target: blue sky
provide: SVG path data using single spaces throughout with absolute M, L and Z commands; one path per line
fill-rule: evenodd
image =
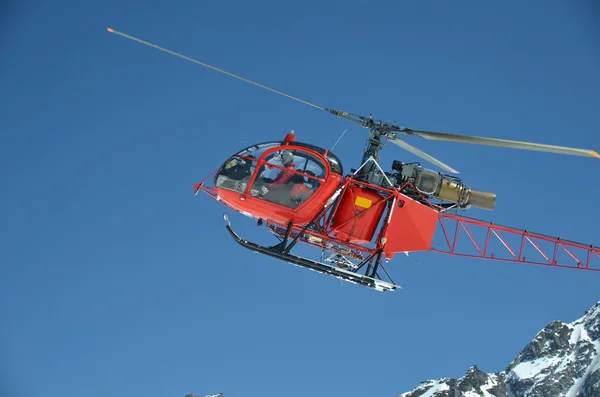
M 192 196 L 192 187 L 236 151 L 253 143 L 278 139 L 293 128 L 299 139 L 329 148 L 346 128 L 347 133 L 336 149 L 347 170 L 358 165 L 367 131 L 317 110 L 106 32 L 109 26 L 325 106 L 399 122 L 414 128 L 581 147 L 600 151 L 600 75 L 599 9 L 589 1 L 506 1 L 492 6 L 475 1 L 370 2 L 364 1 L 243 2 L 85 1 L 13 2 L 3 15 L 0 39 L 0 171 L 4 188 L 1 196 L 0 381 L 3 396 L 177 396 L 223 392 L 228 396 L 395 396 L 432 377 L 460 377 L 473 363 L 486 372 L 501 371 L 545 324 L 555 319 L 572 322 L 600 298 L 599 273 L 460 259 L 430 253 L 397 258 L 387 266 L 405 290 L 382 294 L 250 253 L 230 241 L 221 216 L 226 209 L 205 196 Z M 458 169 L 469 186 L 498 193 L 496 211 L 472 210 L 469 216 L 596 245 L 600 244 L 596 206 L 599 191 L 597 159 L 452 144 L 414 138 L 407 141 Z M 231 216 L 240 234 L 270 242 L 246 217 Z M 381 157 L 386 168 L 393 159 L 416 160 L 410 154 L 389 145 Z

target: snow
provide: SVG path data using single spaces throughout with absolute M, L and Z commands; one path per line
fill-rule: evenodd
M 518 382 L 519 387 L 526 387 L 525 395 L 542 387 L 548 387 L 562 389 L 564 381 L 573 382 L 567 393 L 560 395 L 566 397 L 575 397 L 581 392 L 587 378 L 596 371 L 600 371 L 600 339 L 593 340 L 589 333 L 597 332 L 600 325 L 600 301 L 592 309 L 588 310 L 584 316 L 569 324 L 561 323 L 569 329 L 568 341 L 569 345 L 550 349 L 553 337 L 546 340 L 538 358 L 534 360 L 520 362 L 509 372 L 506 386 L 508 397 L 516 397 L 510 386 Z M 400 395 L 399 397 L 405 397 L 410 393 L 417 391 L 424 393 L 419 397 L 434 397 L 442 392 L 449 390 L 447 377 L 441 379 L 424 382 L 414 390 Z M 465 397 L 495 397 L 490 391 L 499 381 L 498 374 L 490 374 L 486 383 L 478 390 L 472 389 L 461 394 Z M 534 339 L 539 343 L 543 333 L 549 331 L 546 329 L 537 334 Z M 583 375 L 575 379 L 571 378 L 575 373 Z M 523 383 L 518 381 L 527 380 Z M 459 378 L 459 382 L 464 378 Z
M 588 334 L 584 326 L 586 322 L 590 318 L 594 318 L 589 316 L 594 315 L 595 311 L 587 315 L 574 322 L 566 325 L 573 330 L 572 331 L 569 342 L 571 345 L 575 344 L 580 341 L 592 341 Z
M 464 393 L 464 397 L 497 397 L 488 390 L 490 389 L 497 385 L 496 375 L 491 375 L 488 380 L 485 384 L 481 386 L 480 391 L 478 390 L 468 391 Z
M 428 386 L 432 386 L 422 395 L 419 397 L 433 397 L 437 392 L 441 392 L 449 390 L 449 386 L 444 381 L 448 379 L 441 379 L 437 381 L 429 381 L 420 385 L 416 390 L 424 389 L 428 387 Z M 407 392 L 400 395 L 399 397 L 403 397 L 411 393 L 412 392 Z
M 550 375 L 564 372 L 570 366 L 579 361 L 580 357 L 581 351 L 585 351 L 587 345 L 592 342 L 590 337 L 585 328 L 586 323 L 595 316 L 600 309 L 600 306 L 574 322 L 567 324 L 571 332 L 569 339 L 570 348 L 569 354 L 561 356 L 559 351 L 558 356 L 550 357 L 542 357 L 535 360 L 521 363 L 514 367 L 511 375 L 523 379 L 535 379 L 534 385 L 544 381 L 545 378 Z M 574 379 L 574 384 L 569 390 L 565 397 L 575 397 L 581 389 L 588 374 L 600 367 L 600 341 L 594 341 L 594 347 L 595 351 L 592 356 L 593 361 L 581 378 Z
M 548 368 L 557 364 L 561 361 L 560 358 L 542 358 L 527 362 L 523 362 L 514 367 L 512 371 L 519 379 L 524 379 L 537 377 L 544 369 Z
M 562 361 L 554 370 L 553 372 L 556 373 L 561 372 L 567 369 L 568 366 L 572 364 L 574 358 L 572 354 L 570 355 L 564 359 Z
M 441 384 L 435 385 L 429 389 L 426 393 L 419 397 L 433 397 L 435 393 L 439 391 L 440 392 L 444 391 L 449 390 L 449 386 L 446 384 L 445 383 Z
M 484 385 L 481 386 L 481 390 L 483 394 L 484 397 L 495 397 L 492 393 L 488 391 L 490 389 L 496 386 L 498 382 L 497 383 L 497 379 L 496 375 L 492 375 L 491 377 L 490 375 L 488 382 Z
M 450 390 L 450 388 L 447 383 L 450 379 L 446 378 L 442 378 L 434 381 L 432 380 L 424 382 L 413 391 L 401 394 L 399 397 L 406 397 L 410 392 L 427 390 L 427 391 L 419 397 L 434 397 L 439 391 L 439 393 Z M 487 383 L 481 386 L 481 390 L 473 390 L 467 391 L 460 395 L 466 397 L 497 397 L 488 390 L 498 385 L 498 377 L 495 373 L 489 376 Z M 459 382 L 463 380 L 466 376 L 458 379 Z
M 582 326 L 583 325 L 579 324 L 573 327 L 569 325 L 569 328 L 573 328 L 569 341 L 570 344 L 573 345 L 579 341 L 581 337 Z
M 523 362 L 517 365 L 513 370 L 513 375 L 521 379 L 535 378 L 537 383 L 544 380 L 545 376 L 540 373 L 546 369 L 550 369 L 549 373 L 561 373 L 574 363 L 578 362 L 581 358 L 582 351 L 586 351 L 588 344 L 592 343 L 592 340 L 585 328 L 586 324 L 600 314 L 600 305 L 591 310 L 583 317 L 567 325 L 571 331 L 569 339 L 570 351 L 568 355 L 560 357 L 546 357 L 528 362 Z M 583 386 L 585 380 L 589 374 L 600 368 L 600 339 L 593 342 L 592 362 L 580 378 L 573 379 L 574 383 L 565 396 L 566 397 L 576 397 Z
M 576 397 L 578 392 L 582 387 L 587 376 L 591 373 L 600 368 L 600 340 L 594 341 L 595 356 L 593 360 L 582 377 L 574 380 L 574 383 L 565 396 L 566 397 Z
M 593 307 L 592 307 L 586 315 L 587 318 L 591 318 L 598 317 L 600 316 L 600 302 L 599 302 Z

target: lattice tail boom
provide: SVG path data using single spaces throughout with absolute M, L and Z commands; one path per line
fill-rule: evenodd
M 457 256 L 541 265 L 556 267 L 595 271 L 600 272 L 600 248 L 593 246 L 561 239 L 479 220 L 447 213 L 440 213 L 438 234 L 442 236 L 442 243 L 432 245 L 431 251 Z

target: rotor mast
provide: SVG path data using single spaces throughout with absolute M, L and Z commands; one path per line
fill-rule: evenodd
M 398 127 L 395 121 L 392 125 L 381 120 L 373 120 L 371 113 L 368 118 L 363 116 L 351 114 L 341 110 L 336 110 L 325 108 L 324 110 L 336 116 L 353 122 L 370 130 L 369 136 L 367 137 L 365 147 L 362 158 L 361 164 L 363 164 L 362 172 L 363 178 L 370 180 L 370 174 L 378 168 L 372 162 L 368 162 L 369 158 L 373 158 L 378 163 L 380 159 L 379 153 L 386 142 L 381 138 L 395 138 L 395 133 L 403 131 L 403 127 Z

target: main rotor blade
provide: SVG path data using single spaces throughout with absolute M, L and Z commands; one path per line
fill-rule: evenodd
M 526 142 L 472 136 L 444 133 L 424 131 L 414 130 L 408 128 L 403 131 L 411 135 L 418 135 L 426 139 L 461 143 L 485 145 L 499 147 L 557 153 L 562 154 L 583 156 L 600 158 L 600 155 L 595 151 L 587 149 L 582 149 L 559 146 Z
M 249 83 L 284 96 L 297 101 L 322 110 L 328 110 L 326 108 L 283 92 L 245 78 L 216 67 L 197 60 L 175 52 L 140 39 L 115 30 L 111 28 L 107 28 L 108 32 L 116 34 L 126 38 L 140 43 L 157 49 L 164 52 L 174 55 L 181 58 L 214 70 Z
M 449 172 L 453 173 L 458 174 L 459 172 L 447 165 L 429 155 L 417 148 L 397 138 L 390 138 L 389 140 L 393 143 L 408 151 L 413 154 L 426 160 L 432 163 Z

